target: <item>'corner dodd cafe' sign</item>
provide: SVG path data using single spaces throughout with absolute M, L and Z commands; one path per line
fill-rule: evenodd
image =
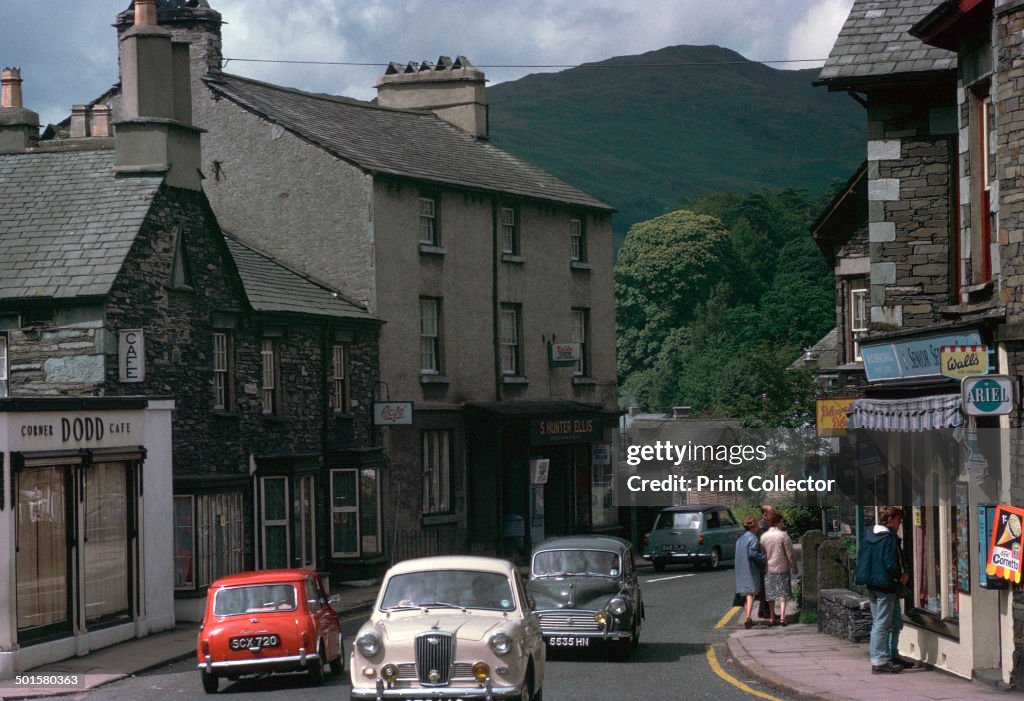
M 973 330 L 958 333 L 926 336 L 903 340 L 898 340 L 862 345 L 862 356 L 867 377 L 870 382 L 875 381 L 939 376 L 943 374 L 941 365 L 942 347 L 982 346 L 980 334 Z

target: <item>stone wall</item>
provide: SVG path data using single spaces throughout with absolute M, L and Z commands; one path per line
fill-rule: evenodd
M 872 620 L 868 598 L 846 589 L 828 589 L 821 592 L 818 611 L 818 630 L 851 642 L 863 642 L 869 640 Z

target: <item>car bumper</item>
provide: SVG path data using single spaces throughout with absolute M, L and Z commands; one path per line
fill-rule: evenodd
M 381 682 L 376 688 L 360 687 L 352 687 L 350 699 L 373 699 L 377 701 L 382 701 L 386 699 L 403 699 L 409 701 L 418 701 L 428 699 L 475 700 L 489 701 L 493 699 L 517 699 L 521 697 L 522 687 L 496 687 L 492 686 L 484 687 L 404 688 L 399 689 L 385 688 Z
M 309 668 L 309 663 L 315 657 L 303 653 L 296 655 L 253 659 L 213 661 L 208 657 L 205 661 L 198 663 L 197 668 L 205 672 L 217 674 L 219 676 L 251 674 L 268 671 L 301 671 Z
M 645 556 L 646 559 L 653 561 L 657 560 L 666 561 L 670 560 L 689 561 L 694 561 L 698 560 L 705 561 L 709 561 L 713 558 L 711 553 L 690 552 L 668 551 L 670 552 L 660 552 L 654 555 Z

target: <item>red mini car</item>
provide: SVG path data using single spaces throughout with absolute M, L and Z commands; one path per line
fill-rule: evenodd
M 275 672 L 308 671 L 315 683 L 322 683 L 326 667 L 339 676 L 344 670 L 343 642 L 339 619 L 332 608 L 319 575 L 310 569 L 280 569 L 240 573 L 218 579 L 209 587 L 204 617 L 197 640 L 198 665 L 204 690 L 208 693 L 216 693 L 222 676 L 234 681 L 242 675 Z

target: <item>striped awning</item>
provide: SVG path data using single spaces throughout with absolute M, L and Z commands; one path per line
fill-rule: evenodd
M 936 395 L 912 399 L 887 400 L 881 399 L 856 399 L 849 411 L 848 430 L 863 429 L 881 431 L 911 432 L 960 427 L 965 423 L 961 411 L 961 398 L 959 394 L 949 395 Z

